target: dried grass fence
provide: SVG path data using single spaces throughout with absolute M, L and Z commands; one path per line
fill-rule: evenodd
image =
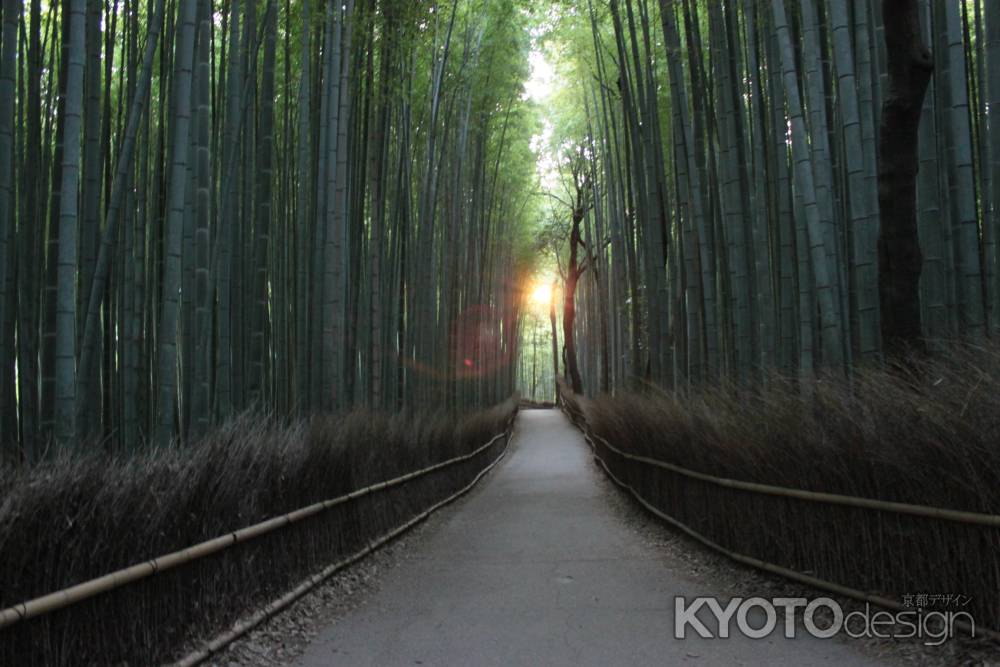
M 445 415 L 387 417 L 358 412 L 342 418 L 325 417 L 289 426 L 247 419 L 229 424 L 192 449 L 154 452 L 131 460 L 79 459 L 56 462 L 43 469 L 0 477 L 0 608 L 0 665 L 158 664 L 176 659 L 180 647 L 228 628 L 232 629 L 185 658 L 192 665 L 301 595 L 314 584 L 425 518 L 430 512 L 469 489 L 504 453 L 517 407 L 517 398 L 458 422 Z M 237 623 L 250 609 L 262 611 Z
M 969 357 L 934 363 L 909 379 L 878 371 L 857 377 L 853 386 L 825 378 L 805 394 L 787 383 L 752 392 L 714 389 L 687 396 L 627 395 L 586 400 L 561 387 L 563 408 L 585 434 L 597 461 L 611 477 L 650 511 L 707 546 L 739 562 L 839 595 L 898 610 L 905 609 L 903 595 L 963 595 L 969 602 L 960 608 L 939 605 L 926 611 L 968 611 L 976 621 L 977 635 L 1000 640 L 1000 471 L 1000 443 L 997 439 L 997 357 L 977 354 L 974 373 Z

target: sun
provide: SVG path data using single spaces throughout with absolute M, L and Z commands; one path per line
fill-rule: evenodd
M 531 292 L 530 298 L 533 303 L 540 306 L 546 306 L 550 304 L 553 295 L 551 284 L 540 282 L 536 285 L 535 285 Z

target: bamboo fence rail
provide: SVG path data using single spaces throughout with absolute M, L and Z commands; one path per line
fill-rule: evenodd
M 278 614 L 320 584 L 341 570 L 358 561 L 428 518 L 432 513 L 456 500 L 468 492 L 491 470 L 504 458 L 507 450 L 506 444 L 504 450 L 467 485 L 452 495 L 438 502 L 405 523 L 373 541 L 360 551 L 325 568 L 320 572 L 307 579 L 298 586 L 252 615 L 240 621 L 229 630 L 206 643 L 203 647 L 192 652 L 174 664 L 174 667 L 191 667 L 200 664 L 260 624 Z
M 0 630 L 19 622 L 58 610 L 137 581 L 225 550 L 236 545 L 296 523 L 347 502 L 402 484 L 440 469 L 474 458 L 508 435 L 516 413 L 516 409 L 502 432 L 483 445 L 471 452 L 395 478 L 377 483 L 331 499 L 325 500 L 174 552 L 154 558 L 43 596 L 14 605 L 0 611 Z M 348 559 L 351 563 L 358 558 Z
M 605 438 L 591 433 L 584 418 L 568 407 L 564 401 L 563 408 L 572 422 L 580 429 L 597 462 L 612 481 L 635 498 L 644 508 L 705 546 L 739 563 L 841 596 L 895 611 L 905 611 L 913 609 L 894 600 L 842 585 L 734 551 L 719 544 L 663 511 L 641 495 L 633 486 L 616 476 L 598 452 L 597 439 L 611 452 L 626 459 L 668 470 L 690 478 L 728 488 L 807 501 L 870 509 L 987 527 L 1000 527 L 1000 516 L 968 512 L 834 494 L 813 492 L 797 489 L 746 482 L 704 474 L 652 458 L 630 454 L 610 444 Z M 953 624 L 962 630 L 1000 642 L 1000 632 L 979 626 L 974 628 L 957 618 Z

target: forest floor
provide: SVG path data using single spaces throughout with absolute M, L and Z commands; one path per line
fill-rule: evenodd
M 591 463 L 588 450 L 579 434 L 558 411 L 525 410 L 520 415 L 508 458 L 472 494 L 395 543 L 337 577 L 216 659 L 216 664 L 259 667 L 292 664 L 308 667 L 324 665 L 610 665 L 715 664 L 946 665 L 987 663 L 991 658 L 979 644 L 954 642 L 932 649 L 919 643 L 807 638 L 785 639 L 780 630 L 762 640 L 735 638 L 674 640 L 674 596 L 714 595 L 724 604 L 731 597 L 820 597 L 819 593 L 734 565 L 655 521 L 621 493 Z

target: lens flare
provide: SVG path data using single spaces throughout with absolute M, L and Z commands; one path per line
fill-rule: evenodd
M 551 301 L 553 296 L 551 284 L 543 283 L 539 283 L 532 289 L 530 299 L 534 304 L 547 306 Z

